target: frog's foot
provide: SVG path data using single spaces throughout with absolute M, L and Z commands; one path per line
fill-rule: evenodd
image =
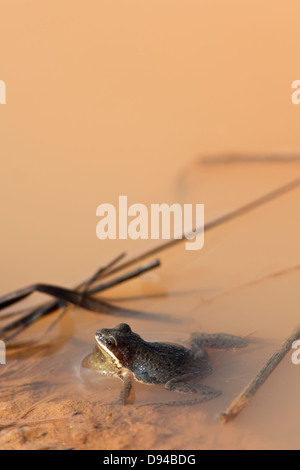
M 138 405 L 134 406 L 136 407 L 134 408 L 151 407 L 154 409 L 167 406 L 182 406 L 199 404 L 213 399 L 218 397 L 221 393 L 222 392 L 218 392 L 218 394 L 212 394 L 210 393 L 206 395 L 201 395 L 194 398 L 187 399 L 183 400 L 179 400 L 166 402 L 147 403 Z
M 181 406 L 199 404 L 216 398 L 222 394 L 222 392 L 201 384 L 200 383 L 190 382 L 191 376 L 187 376 L 187 380 L 184 375 L 180 378 L 172 379 L 164 386 L 167 390 L 180 392 L 185 393 L 189 393 L 198 394 L 198 396 L 194 398 L 190 398 L 183 400 L 179 400 L 166 402 L 148 403 L 139 405 L 135 408 L 150 406 L 154 409 L 164 406 Z
M 132 374 L 131 372 L 127 372 L 120 375 L 120 377 L 123 381 L 123 383 L 121 391 L 118 399 L 115 404 L 121 404 L 126 405 L 133 404 L 135 400 L 135 393 L 133 383 L 133 379 Z
M 195 376 L 182 376 L 179 378 L 175 378 L 168 381 L 165 386 L 166 390 L 175 391 L 183 393 L 190 393 L 197 394 L 209 397 L 208 399 L 214 398 L 220 395 L 223 392 L 204 385 L 196 381 L 195 380 Z
M 191 338 L 191 347 L 193 351 L 198 348 L 205 347 L 216 349 L 241 348 L 245 348 L 248 344 L 247 340 L 243 338 L 238 336 L 220 333 L 221 334 L 192 333 Z

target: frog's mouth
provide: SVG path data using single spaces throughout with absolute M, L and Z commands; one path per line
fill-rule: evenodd
M 104 356 L 114 363 L 116 367 L 120 368 L 123 366 L 122 365 L 118 359 L 113 353 L 107 346 L 106 344 L 105 337 L 102 335 L 98 333 L 95 336 L 96 342 L 98 347 Z

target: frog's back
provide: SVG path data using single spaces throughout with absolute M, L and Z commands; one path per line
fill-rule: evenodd
M 201 365 L 198 360 L 196 361 L 192 351 L 182 346 L 163 343 L 150 343 L 144 342 L 143 347 L 137 354 L 135 359 L 131 365 L 130 369 L 134 373 L 136 380 L 146 383 L 153 384 L 164 384 L 173 378 L 194 370 L 198 372 Z

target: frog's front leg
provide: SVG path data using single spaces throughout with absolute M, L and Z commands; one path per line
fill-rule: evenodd
M 221 333 L 217 334 L 197 333 L 193 333 L 191 336 L 191 346 L 192 350 L 196 350 L 197 348 L 206 347 L 216 349 L 243 348 L 246 347 L 248 344 L 247 340 L 243 338 L 238 336 Z
M 132 373 L 128 370 L 127 370 L 120 373 L 119 376 L 122 380 L 123 384 L 122 383 L 122 388 L 118 399 L 116 403 L 126 405 L 130 404 L 133 404 L 135 400 L 134 386 L 133 381 L 134 383 L 134 378 Z

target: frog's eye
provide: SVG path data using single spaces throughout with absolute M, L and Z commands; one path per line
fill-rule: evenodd
M 107 337 L 106 343 L 109 348 L 113 348 L 114 347 L 116 343 L 113 337 L 109 337 L 108 339 Z

